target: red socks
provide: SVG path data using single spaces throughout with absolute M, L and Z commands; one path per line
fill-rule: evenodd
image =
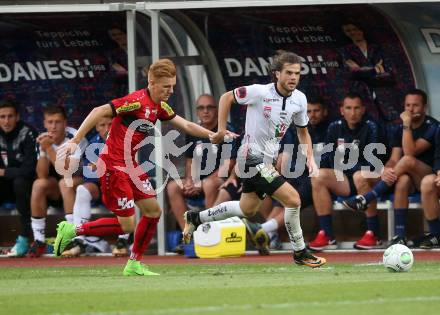
M 82 235 L 97 236 L 99 237 L 111 235 L 118 235 L 125 234 L 121 227 L 117 218 L 102 218 L 97 220 L 88 222 L 80 225 L 76 227 L 76 235 Z
M 142 216 L 136 227 L 134 238 L 134 241 L 131 254 L 130 259 L 136 260 L 140 260 L 142 256 L 149 244 L 152 238 L 156 231 L 157 225 L 159 218 L 153 218 Z
M 136 227 L 132 252 L 129 259 L 140 260 L 156 231 L 157 225 L 159 218 L 153 218 L 142 216 Z M 102 218 L 97 220 L 85 223 L 76 227 L 76 235 L 86 235 L 102 237 L 102 236 L 126 234 L 121 227 L 117 218 Z

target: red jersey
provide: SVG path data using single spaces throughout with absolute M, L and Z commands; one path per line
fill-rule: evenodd
M 153 134 L 154 130 L 150 124 L 155 124 L 158 118 L 161 121 L 173 119 L 176 115 L 170 106 L 165 101 L 158 104 L 153 102 L 147 89 L 142 89 L 129 94 L 121 98 L 115 99 L 110 102 L 114 116 L 106 143 L 106 147 L 101 153 L 100 158 L 105 164 L 107 170 L 116 170 L 118 166 L 122 168 L 126 166 L 124 154 L 124 140 L 129 141 L 128 145 L 130 152 L 126 152 L 127 156 L 131 157 L 134 166 L 136 166 L 135 155 L 137 150 L 134 149 L 140 142 L 150 134 Z M 135 129 L 128 130 L 131 123 L 135 123 Z M 131 132 L 133 137 L 126 137 Z

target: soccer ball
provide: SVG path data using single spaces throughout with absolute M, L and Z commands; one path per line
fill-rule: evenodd
M 413 264 L 414 260 L 413 255 L 411 251 L 407 246 L 400 244 L 394 244 L 385 250 L 383 257 L 383 264 L 389 271 L 398 272 L 405 272 L 410 270 Z

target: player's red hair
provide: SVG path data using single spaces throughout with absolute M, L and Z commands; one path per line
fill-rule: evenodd
M 176 76 L 176 68 L 173 62 L 169 59 L 159 59 L 150 66 L 148 70 L 148 77 L 154 79 L 152 78 L 158 79 L 164 77 L 171 78 Z

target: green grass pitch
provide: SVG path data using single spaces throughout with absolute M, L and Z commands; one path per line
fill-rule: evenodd
M 357 315 L 390 314 L 440 314 L 440 263 L 419 262 L 407 273 L 389 273 L 382 265 L 331 264 L 317 270 L 285 264 L 272 264 L 184 265 L 152 265 L 151 270 L 161 273 L 159 277 L 121 277 L 122 267 L 108 266 L 65 268 L 0 268 L 0 314 L 146 314 L 150 315 L 163 314 L 226 314 L 254 315 L 265 314 L 308 314 L 313 315 L 352 314 Z

